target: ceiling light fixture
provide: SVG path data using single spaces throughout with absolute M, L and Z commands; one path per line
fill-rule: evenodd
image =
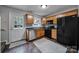
M 41 5 L 42 8 L 46 8 L 48 6 L 46 5 Z

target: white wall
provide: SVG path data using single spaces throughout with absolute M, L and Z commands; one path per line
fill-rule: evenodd
M 6 41 L 7 43 L 10 43 L 11 42 L 10 40 L 11 40 L 12 36 L 9 36 L 9 34 L 13 32 L 14 34 L 12 34 L 13 36 L 16 35 L 16 33 L 18 33 L 19 30 L 19 34 L 21 35 L 14 38 L 14 40 L 19 40 L 19 39 L 23 39 L 23 37 L 21 37 L 23 34 L 22 33 L 24 33 L 25 32 L 24 28 L 23 29 L 13 30 L 12 32 L 11 29 L 14 29 L 12 27 L 13 26 L 13 23 L 12 22 L 13 22 L 13 19 L 11 19 L 12 17 L 17 16 L 19 15 L 20 16 L 20 15 L 25 15 L 26 12 L 25 11 L 17 10 L 17 9 L 9 8 L 4 6 L 0 6 L 0 15 L 2 19 L 2 21 L 1 21 L 2 24 L 1 27 L 2 27 L 2 29 L 5 29 L 5 31 L 4 32 L 3 31 L 1 35 L 2 35 L 2 41 Z M 20 37 L 20 38 L 17 38 L 17 37 Z M 9 23 L 10 20 L 10 23 Z M 11 18 L 10 17 L 11 17 Z M 21 34 L 22 34 L 22 35 Z

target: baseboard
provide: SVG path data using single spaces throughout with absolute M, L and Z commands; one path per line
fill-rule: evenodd
M 16 41 L 11 43 L 10 44 L 9 48 L 14 48 L 15 47 L 26 43 L 26 40 L 18 40 L 20 41 Z

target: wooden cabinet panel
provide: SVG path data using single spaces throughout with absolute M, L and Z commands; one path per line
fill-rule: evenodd
M 41 22 L 42 22 L 43 25 L 47 24 L 47 19 L 46 18 L 42 18 Z
M 53 20 L 53 24 L 57 24 L 57 18 L 54 16 L 50 16 L 48 17 L 47 18 L 47 22 L 49 20 Z
M 40 31 L 37 30 L 36 33 L 36 37 L 40 37 Z
M 53 18 L 53 24 L 57 24 L 57 18 L 55 18 L 57 17 Z
M 26 22 L 26 24 L 33 24 L 33 19 L 27 19 Z
M 51 16 L 49 16 L 48 15 L 47 20 L 53 20 L 53 24 L 57 24 L 57 19 L 58 17 L 62 17 L 74 15 L 78 13 L 78 11 L 79 10 L 76 9 L 72 10 L 65 12 L 52 16 L 54 15 Z
M 77 14 L 77 10 L 73 10 L 62 14 L 64 16 L 69 16 Z
M 52 33 L 51 37 L 55 39 L 57 39 L 57 29 L 52 29 L 51 35 Z
M 25 15 L 25 21 L 26 25 L 32 25 L 34 20 L 33 21 L 33 16 L 31 15 Z
M 44 36 L 44 29 L 42 28 L 38 29 L 36 29 L 36 37 L 38 38 Z

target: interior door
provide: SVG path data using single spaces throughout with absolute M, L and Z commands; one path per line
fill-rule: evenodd
M 23 36 L 25 32 L 25 28 L 22 27 L 15 27 L 15 22 L 16 20 L 20 20 L 18 18 L 24 15 L 19 15 L 19 13 L 16 13 L 16 12 L 9 12 L 9 43 L 11 43 L 11 42 L 19 41 L 20 40 L 24 39 Z M 17 21 L 17 24 L 18 22 L 22 23 L 23 22 Z M 20 18 L 21 19 L 21 18 Z

